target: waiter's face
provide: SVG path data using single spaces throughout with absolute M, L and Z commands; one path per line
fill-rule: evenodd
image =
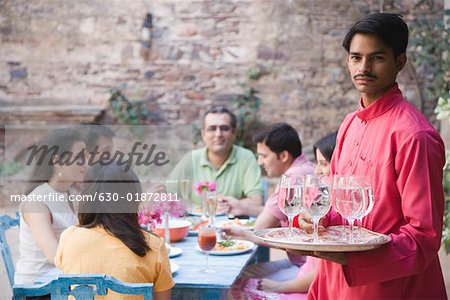
M 360 93 L 368 99 L 370 103 L 376 100 L 384 94 L 388 89 L 392 87 L 395 82 L 397 74 L 403 67 L 406 62 L 406 56 L 404 53 L 395 58 L 392 48 L 387 47 L 375 34 L 366 34 L 358 33 L 352 39 L 348 55 L 348 67 L 354 85 Z

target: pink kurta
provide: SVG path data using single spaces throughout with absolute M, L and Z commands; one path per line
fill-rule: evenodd
M 363 221 L 363 226 L 374 231 L 390 235 L 392 242 L 376 250 L 347 254 L 348 265 L 344 266 L 324 260 L 321 261 L 318 273 L 310 289 L 309 299 L 382 299 L 386 298 L 399 299 L 447 299 L 442 273 L 437 253 L 440 247 L 443 222 L 444 200 L 442 184 L 442 172 L 445 159 L 444 146 L 440 136 L 419 111 L 404 99 L 396 84 L 395 86 L 368 108 L 362 108 L 347 116 L 339 130 L 336 147 L 331 164 L 332 174 L 345 174 L 368 175 L 373 177 L 375 204 L 373 210 Z M 328 217 L 328 225 L 342 225 L 340 217 L 335 213 L 331 212 Z

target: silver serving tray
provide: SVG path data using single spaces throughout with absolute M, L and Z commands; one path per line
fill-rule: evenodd
M 354 243 L 351 244 L 342 238 L 344 228 L 349 235 L 349 226 L 332 226 L 326 228 L 319 236 L 319 241 L 314 243 L 312 239 L 312 234 L 309 234 L 298 228 L 294 228 L 294 236 L 291 236 L 288 227 L 262 229 L 254 232 L 257 238 L 264 242 L 266 246 L 285 249 L 308 251 L 339 252 L 352 252 L 372 250 L 381 246 L 391 241 L 389 236 L 371 231 L 361 227 L 360 236 L 356 232 L 356 227 L 354 230 Z

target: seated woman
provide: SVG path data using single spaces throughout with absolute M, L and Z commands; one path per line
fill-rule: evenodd
M 300 268 L 295 278 L 287 280 L 282 279 L 278 276 L 276 281 L 268 278 L 273 278 L 272 274 L 260 276 L 257 275 L 252 278 L 241 278 L 232 290 L 231 294 L 234 299 L 259 299 L 257 300 L 272 299 L 278 300 L 285 299 L 307 299 L 307 291 L 315 276 L 318 259 L 311 256 L 307 256 L 306 261 Z M 315 158 L 317 162 L 315 173 L 317 175 L 329 175 L 330 171 L 330 162 L 335 146 L 337 133 L 335 132 L 320 139 L 313 147 Z M 252 265 L 248 269 L 254 268 L 245 272 L 254 275 L 260 269 L 266 269 L 257 265 Z M 298 216 L 294 222 L 298 225 Z M 256 238 L 251 238 L 254 242 Z M 261 264 L 270 264 L 271 262 Z
M 128 283 L 154 283 L 154 300 L 171 299 L 171 289 L 174 285 L 171 273 L 167 251 L 163 240 L 157 236 L 142 230 L 138 223 L 138 202 L 130 202 L 126 201 L 128 193 L 137 194 L 142 192 L 140 183 L 135 173 L 131 170 L 127 171 L 115 163 L 104 166 L 99 165 L 93 166 L 85 179 L 86 183 L 81 194 L 85 197 L 91 196 L 94 201 L 80 202 L 78 215 L 79 225 L 69 228 L 62 233 L 55 260 L 55 265 L 65 273 L 71 274 L 82 273 L 103 273 Z M 105 299 L 136 299 L 136 296 L 126 296 L 109 291 Z M 99 201 L 100 194 L 106 197 L 108 192 L 115 201 Z
M 37 155 L 33 157 L 33 149 L 30 153 L 30 158 L 35 161 L 34 167 L 30 176 L 29 185 L 26 191 L 29 201 L 23 201 L 19 206 L 20 218 L 20 227 L 19 231 L 20 245 L 20 256 L 16 265 L 15 278 L 15 284 L 32 284 L 38 278 L 50 272 L 57 270 L 53 264 L 59 238 L 62 231 L 76 223 L 76 218 L 69 197 L 69 187 L 73 184 L 82 180 L 86 172 L 86 168 L 82 162 L 74 161 L 83 152 L 85 145 L 80 135 L 75 129 L 63 128 L 50 132 L 35 149 L 44 149 L 44 151 L 36 151 Z M 31 201 L 39 198 L 44 201 Z M 57 199 L 60 201 L 53 201 L 49 199 Z M 46 146 L 49 151 L 45 151 Z M 72 163 L 64 163 L 68 161 Z

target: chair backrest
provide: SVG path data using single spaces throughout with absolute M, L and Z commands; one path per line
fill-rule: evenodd
M 11 287 L 13 287 L 14 283 L 14 265 L 9 245 L 6 239 L 6 230 L 14 226 L 19 226 L 19 215 L 16 211 L 16 218 L 13 218 L 8 215 L 0 215 L 0 245 L 2 256 L 7 273 L 8 277 Z
M 153 283 L 125 283 L 114 278 L 103 274 L 80 274 L 70 275 L 66 274 L 43 284 L 37 284 L 29 286 L 23 285 L 15 285 L 13 288 L 13 298 L 21 300 L 27 297 L 37 296 L 41 296 L 50 294 L 51 299 L 67 299 L 71 294 L 75 299 L 80 300 L 94 299 L 96 295 L 103 296 L 107 294 L 109 289 L 119 294 L 134 295 L 143 295 L 145 300 L 149 300 L 153 299 Z

